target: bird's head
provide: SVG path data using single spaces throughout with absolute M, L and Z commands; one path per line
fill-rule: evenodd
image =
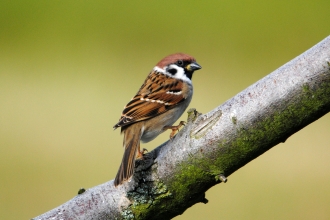
M 161 72 L 172 77 L 177 78 L 183 80 L 187 82 L 191 82 L 191 80 L 193 72 L 202 68 L 196 61 L 193 57 L 186 54 L 181 53 L 177 53 L 168 56 L 164 58 L 159 62 L 157 64 L 154 69 L 155 70 L 159 72 Z

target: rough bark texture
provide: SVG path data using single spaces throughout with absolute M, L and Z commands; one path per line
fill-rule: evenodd
M 188 111 L 188 122 L 184 129 L 180 131 L 173 141 L 168 141 L 147 155 L 152 159 L 137 163 L 136 172 L 131 181 L 115 188 L 112 181 L 103 184 L 90 189 L 58 207 L 33 219 L 169 219 L 184 212 L 188 208 L 198 202 L 206 203 L 205 194 L 206 190 L 219 183 L 235 171 L 279 143 L 283 142 L 290 136 L 330 111 L 330 36 L 323 41 L 254 84 L 210 112 L 203 115 L 194 110 Z M 145 164 L 151 161 L 153 165 Z

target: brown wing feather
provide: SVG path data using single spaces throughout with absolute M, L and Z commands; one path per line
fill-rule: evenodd
M 180 103 L 186 99 L 186 97 L 182 90 L 183 86 L 183 81 L 178 79 L 173 78 L 157 72 L 151 72 L 138 92 L 132 99 L 125 107 L 122 113 L 122 115 L 118 123 L 113 127 L 116 128 L 121 127 L 127 125 L 154 117 L 163 113 L 167 111 Z

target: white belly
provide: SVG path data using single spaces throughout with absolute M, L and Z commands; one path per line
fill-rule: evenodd
M 188 106 L 191 100 L 191 98 L 184 101 L 181 105 L 153 118 L 149 120 L 145 121 L 145 125 L 144 125 L 142 134 L 141 139 L 142 142 L 145 143 L 150 141 L 157 137 L 157 136 L 163 132 L 164 132 L 163 128 L 166 126 L 172 126 L 184 112 Z

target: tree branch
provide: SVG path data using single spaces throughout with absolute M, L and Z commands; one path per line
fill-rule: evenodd
M 249 162 L 279 143 L 283 142 L 293 134 L 330 111 L 330 35 L 320 43 L 257 82 L 210 112 L 203 115 L 194 110 L 188 110 L 188 122 L 184 129 L 176 135 L 173 141 L 168 141 L 146 155 L 153 160 L 136 161 L 136 171 L 131 181 L 115 188 L 112 180 L 90 189 L 58 207 L 33 219 L 162 219 L 169 219 L 184 212 L 188 208 L 198 202 L 206 203 L 205 192 L 211 187 L 225 180 L 231 174 Z

